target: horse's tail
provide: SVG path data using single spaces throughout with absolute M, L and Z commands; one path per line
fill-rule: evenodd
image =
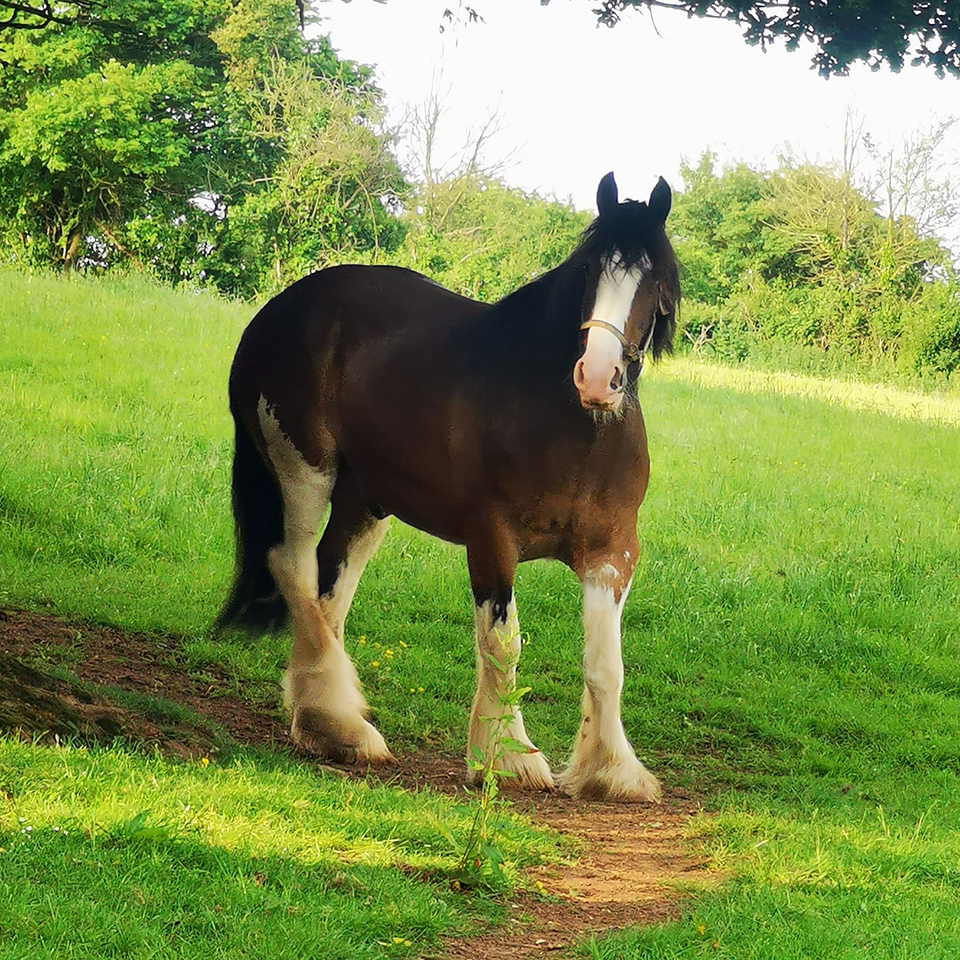
M 235 528 L 235 575 L 231 592 L 215 623 L 217 631 L 233 625 L 256 635 L 278 630 L 288 621 L 288 608 L 267 565 L 267 554 L 270 548 L 284 540 L 282 502 L 279 487 L 260 455 L 236 408 L 231 404 L 235 425 L 235 444 L 232 471 L 232 505 Z

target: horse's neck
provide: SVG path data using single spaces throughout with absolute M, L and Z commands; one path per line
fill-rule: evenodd
M 493 323 L 502 327 L 504 332 L 513 334 L 536 345 L 538 350 L 553 352 L 555 347 L 563 347 L 565 353 L 577 342 L 585 283 L 584 272 L 568 260 L 562 264 L 510 294 L 494 306 L 490 318 Z
M 473 318 L 455 334 L 461 366 L 468 382 L 484 385 L 485 390 L 491 382 L 515 385 L 540 394 L 553 393 L 557 385 L 570 379 L 579 350 L 579 315 L 583 291 L 577 289 L 577 277 L 561 266 L 518 289 Z

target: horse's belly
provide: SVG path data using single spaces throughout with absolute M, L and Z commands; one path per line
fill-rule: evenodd
M 389 455 L 390 450 L 368 448 L 346 452 L 346 456 L 366 495 L 386 514 L 393 515 L 410 525 L 450 542 L 462 544 L 466 542 L 466 530 L 471 512 L 469 495 L 465 491 L 462 479 L 441 464 L 432 466 L 429 458 L 415 456 L 417 451 L 407 451 L 407 455 Z

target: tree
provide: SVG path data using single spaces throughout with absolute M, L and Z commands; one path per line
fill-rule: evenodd
M 670 232 L 681 268 L 681 279 L 685 298 L 715 305 L 727 297 L 748 269 L 763 272 L 765 268 L 764 237 L 764 175 L 742 164 L 729 168 L 719 177 L 715 170 L 716 156 L 707 150 L 695 166 L 685 162 L 680 165 L 685 190 L 678 196 L 670 217 Z
M 480 126 L 468 131 L 462 145 L 447 156 L 440 153 L 440 134 L 445 110 L 441 76 L 435 76 L 432 91 L 424 102 L 410 107 L 399 131 L 398 146 L 411 187 L 403 220 L 407 235 L 392 261 L 420 270 L 461 294 L 487 301 L 498 299 L 538 274 L 553 267 L 568 256 L 591 217 L 565 204 L 507 186 L 502 178 L 509 157 L 493 163 L 486 158 L 487 147 L 500 128 L 496 112 L 491 113 Z
M 933 123 L 926 131 L 912 131 L 894 145 L 884 147 L 867 134 L 863 136 L 864 143 L 878 170 L 875 181 L 869 185 L 872 192 L 881 197 L 891 240 L 896 232 L 896 224 L 910 218 L 915 225 L 918 234 L 927 237 L 955 233 L 960 225 L 960 198 L 955 173 L 960 164 L 957 160 L 949 161 L 944 158 L 947 135 L 958 122 L 957 116 Z M 954 235 L 948 238 L 957 242 L 960 238 Z
M 864 61 L 875 70 L 885 63 L 898 72 L 908 59 L 911 64 L 932 66 L 939 77 L 946 72 L 960 76 L 960 9 L 956 3 L 945 0 L 819 0 L 752 0 L 601 0 L 596 12 L 600 23 L 613 27 L 627 9 L 642 9 L 652 16 L 655 10 L 681 11 L 688 15 L 734 21 L 741 26 L 746 42 L 764 47 L 782 39 L 789 50 L 795 50 L 804 39 L 817 45 L 813 64 L 822 76 L 845 75 L 853 62 Z
M 274 59 L 248 90 L 248 139 L 251 144 L 265 144 L 279 154 L 229 207 L 217 249 L 205 258 L 204 269 L 216 279 L 221 289 L 245 295 L 281 288 L 312 270 L 348 259 L 357 260 L 395 250 L 405 232 L 396 214 L 407 186 L 391 152 L 389 135 L 380 129 L 381 111 L 378 92 L 347 64 L 335 75 L 317 76 L 305 62 Z
M 81 22 L 89 17 L 100 5 L 98 0 L 64 0 L 56 3 L 51 0 L 0 0 L 0 37 L 24 30 L 39 30 L 54 25 L 67 25 Z M 2 55 L 2 47 L 0 47 L 0 67 L 5 67 L 9 65 Z
M 960 76 L 960 13 L 954 0 L 742 0 L 591 0 L 600 24 L 615 26 L 628 9 L 642 9 L 652 16 L 655 10 L 675 11 L 698 17 L 729 20 L 740 24 L 746 42 L 766 46 L 782 39 L 791 51 L 806 39 L 817 46 L 812 62 L 822 76 L 846 75 L 852 63 L 863 60 L 875 70 L 885 63 L 898 72 L 908 60 L 913 65 L 932 66 L 939 77 L 947 73 Z M 91 0 L 72 0 L 55 6 L 48 0 L 0 0 L 0 35 L 7 28 L 44 26 L 53 23 L 69 23 L 88 13 L 94 18 L 101 5 Z M 457 13 L 446 9 L 438 26 L 443 30 L 447 21 L 477 23 L 484 19 L 475 7 L 460 3 Z M 289 5 L 303 24 L 309 0 L 289 0 Z M 120 20 L 111 10 L 110 16 L 115 24 Z M 551 0 L 540 0 L 543 6 Z
M 210 279 L 226 291 L 247 296 L 330 260 L 335 249 L 352 252 L 397 244 L 401 236 L 385 205 L 404 187 L 387 139 L 376 126 L 380 95 L 368 69 L 339 59 L 326 39 L 306 40 L 288 0 L 113 0 L 109 10 L 119 24 L 137 23 L 134 31 L 100 20 L 16 33 L 6 48 L 11 66 L 0 72 L 0 243 L 9 258 L 68 269 L 81 264 L 135 261 L 167 280 Z
M 81 25 L 54 25 L 43 31 L 18 33 L 5 50 L 11 65 L 0 73 L 0 211 L 8 242 L 14 241 L 29 260 L 69 267 L 92 253 L 86 238 L 123 250 L 122 226 L 135 211 L 150 206 L 157 215 L 164 207 L 171 217 L 182 212 L 191 190 L 205 183 L 205 156 L 216 150 L 217 124 L 209 92 L 216 76 L 217 58 L 214 44 L 194 42 L 198 24 L 208 32 L 215 20 L 203 21 L 201 0 L 174 0 L 159 12 L 149 11 L 137 0 L 121 0 L 112 6 L 118 13 L 141 17 L 140 35 L 109 34 Z M 188 55 L 172 53 L 178 47 Z
M 499 180 L 512 159 L 508 154 L 492 164 L 487 158 L 487 147 L 500 131 L 500 119 L 496 111 L 491 111 L 482 124 L 467 131 L 462 146 L 447 156 L 439 156 L 440 133 L 450 89 L 443 89 L 443 79 L 441 70 L 434 73 L 430 92 L 422 103 L 409 105 L 398 130 L 398 144 L 409 180 L 416 185 L 416 208 L 422 223 L 437 231 L 442 230 L 446 219 L 462 197 L 475 188 L 478 181 Z
M 764 341 L 803 345 L 859 358 L 901 357 L 914 366 L 949 373 L 960 359 L 960 288 L 953 278 L 948 251 L 907 208 L 917 197 L 898 189 L 881 203 L 853 180 L 856 170 L 852 144 L 847 142 L 843 165 L 816 165 L 785 155 L 773 171 L 755 171 L 741 164 L 716 173 L 714 157 L 708 153 L 696 164 L 682 167 L 685 189 L 676 195 L 670 223 L 686 296 L 685 333 L 702 348 L 706 345 L 728 359 L 743 359 Z M 914 191 L 919 180 L 910 178 L 907 185 Z
M 52 24 L 66 24 L 75 22 L 94 7 L 94 0 L 72 0 L 54 5 L 50 0 L 40 0 L 40 2 L 20 2 L 20 0 L 0 0 L 0 31 L 24 29 L 41 29 Z

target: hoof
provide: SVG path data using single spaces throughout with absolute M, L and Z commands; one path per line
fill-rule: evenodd
M 356 765 L 374 765 L 394 763 L 395 759 L 389 750 L 380 732 L 362 717 L 352 718 L 348 724 L 340 718 L 332 718 L 316 708 L 302 707 L 295 710 L 291 733 L 292 739 L 300 750 L 336 763 Z
M 572 764 L 559 776 L 559 788 L 568 795 L 578 799 L 660 802 L 662 790 L 658 779 L 646 769 L 640 761 L 632 757 L 592 768 L 589 764 Z
M 504 771 L 508 775 L 504 781 L 529 791 L 553 791 L 555 787 L 554 779 L 548 763 L 544 755 L 534 748 L 530 753 L 506 752 L 494 765 L 494 770 Z M 482 772 L 472 769 L 468 769 L 468 783 L 479 784 L 482 779 Z

